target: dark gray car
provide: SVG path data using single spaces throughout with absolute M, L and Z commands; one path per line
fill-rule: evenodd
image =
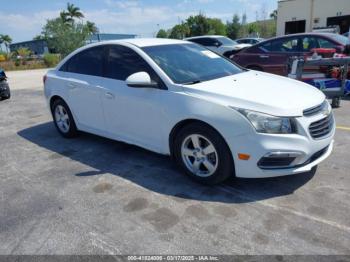
M 0 100 L 7 99 L 9 99 L 11 95 L 9 86 L 7 81 L 7 77 L 4 71 L 0 68 Z

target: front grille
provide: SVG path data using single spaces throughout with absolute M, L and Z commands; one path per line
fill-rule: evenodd
M 314 107 L 306 109 L 303 111 L 303 115 L 308 117 L 309 116 L 315 115 L 322 111 L 325 107 L 326 109 L 328 105 L 327 106 L 327 102 L 326 99 L 323 103 Z
M 310 124 L 309 129 L 310 134 L 314 139 L 318 139 L 323 137 L 329 134 L 331 131 L 333 127 L 334 120 L 333 118 L 333 114 L 331 113 L 326 117 L 322 119 L 317 121 Z

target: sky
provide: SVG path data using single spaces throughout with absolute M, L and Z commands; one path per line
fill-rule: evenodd
M 79 7 L 84 14 L 86 19 L 95 23 L 102 33 L 123 33 L 136 34 L 141 37 L 152 37 L 160 28 L 169 29 L 180 21 L 185 20 L 188 16 L 197 14 L 200 12 L 209 17 L 221 18 L 223 22 L 231 19 L 234 14 L 241 15 L 246 12 L 248 22 L 258 19 L 267 18 L 272 11 L 277 8 L 277 0 L 69 0 L 69 2 Z M 34 36 L 40 34 L 41 30 L 47 19 L 58 17 L 60 11 L 66 8 L 67 1 L 61 0 L 1 0 L 0 19 L 0 34 L 9 34 L 13 40 L 13 43 L 21 41 L 31 40 Z

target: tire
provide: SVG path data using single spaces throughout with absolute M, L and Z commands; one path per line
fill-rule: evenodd
M 340 97 L 336 97 L 332 99 L 332 103 L 331 104 L 332 108 L 339 108 L 340 106 Z
M 78 134 L 78 130 L 77 130 L 75 122 L 71 112 L 67 104 L 61 99 L 58 99 L 54 101 L 54 102 L 51 109 L 52 111 L 53 120 L 57 130 L 63 137 L 68 138 L 72 138 L 77 136 Z
M 173 151 L 175 160 L 180 168 L 191 178 L 198 182 L 209 185 L 213 185 L 223 182 L 231 176 L 234 176 L 234 168 L 233 159 L 230 150 L 221 135 L 215 130 L 207 125 L 199 123 L 194 123 L 186 126 L 181 129 L 175 138 Z
M 7 95 L 2 98 L 5 99 L 10 99 L 11 98 L 11 94 L 9 92 Z

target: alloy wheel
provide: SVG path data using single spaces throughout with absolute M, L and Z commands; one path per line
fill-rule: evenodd
M 68 133 L 70 128 L 70 121 L 68 113 L 66 109 L 61 105 L 57 105 L 55 109 L 55 121 L 60 131 L 64 133 Z
M 187 168 L 194 174 L 201 177 L 208 177 L 215 173 L 218 167 L 218 162 L 219 162 L 217 150 L 215 148 L 212 142 L 207 138 L 201 135 L 197 134 L 191 134 L 184 139 L 181 148 L 181 153 L 182 159 Z

